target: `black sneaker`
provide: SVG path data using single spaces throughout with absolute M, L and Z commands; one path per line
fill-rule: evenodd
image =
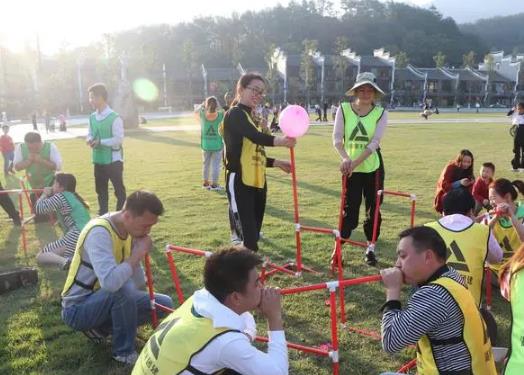
M 377 262 L 377 260 L 374 252 L 371 251 L 366 253 L 365 258 L 366 263 L 371 266 L 376 266 Z
M 21 219 L 18 212 L 15 214 L 17 215 L 12 218 L 12 220 L 14 225 L 17 226 L 21 226 Z

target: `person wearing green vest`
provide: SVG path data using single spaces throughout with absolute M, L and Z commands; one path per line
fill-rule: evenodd
M 133 365 L 138 356 L 135 350 L 135 340 L 138 326 L 151 320 L 151 302 L 148 294 L 145 290 L 145 279 L 141 263 L 145 257 L 154 247 L 149 233 L 164 211 L 163 204 L 155 194 L 147 191 L 140 190 L 134 192 L 127 197 L 123 209 L 94 219 L 88 222 L 80 233 L 62 293 L 62 318 L 67 325 L 76 331 L 80 331 L 96 343 L 103 342 L 111 333 L 112 337 L 112 354 L 114 360 L 129 365 Z M 166 295 L 155 293 L 156 302 L 169 308 L 173 306 L 172 299 Z M 158 311 L 160 316 L 165 315 L 162 311 Z
M 108 93 L 105 85 L 100 82 L 91 86 L 88 90 L 90 103 L 95 110 L 89 117 L 89 127 L 87 139 L 87 144 L 92 148 L 92 160 L 94 167 L 95 186 L 98 199 L 100 216 L 108 212 L 108 183 L 111 181 L 117 201 L 116 204 L 116 210 L 122 209 L 126 196 L 126 190 L 123 181 L 123 152 L 122 145 L 124 137 L 124 127 L 122 119 L 118 114 L 111 109 L 107 103 L 108 97 Z
M 60 154 L 57 148 L 54 144 L 47 141 L 43 142 L 40 134 L 36 132 L 28 132 L 24 137 L 24 143 L 19 144 L 15 150 L 14 161 L 14 166 L 17 171 L 25 170 L 27 180 L 31 189 L 41 189 L 52 186 L 55 172 L 61 170 L 62 160 Z M 37 215 L 34 222 L 41 222 L 47 220 L 47 216 Z M 31 201 L 34 207 L 38 194 L 30 194 Z
M 52 188 L 47 187 L 36 203 L 35 208 L 36 213 L 41 215 L 56 214 L 61 227 L 64 233 L 63 237 L 46 245 L 37 255 L 37 262 L 41 265 L 54 265 L 59 267 L 64 270 L 68 269 L 75 250 L 78 238 L 81 231 L 90 219 L 89 211 L 89 206 L 85 201 L 76 191 L 76 179 L 73 174 L 61 173 L 57 173 Z
M 515 254 L 502 266 L 500 274 L 500 287 L 502 296 L 510 302 L 511 306 L 511 316 L 512 320 L 511 325 L 510 348 L 504 370 L 502 375 L 518 375 L 522 374 L 524 367 L 524 245 L 521 245 L 515 252 Z
M 491 206 L 495 208 L 490 217 L 488 223 L 504 252 L 502 263 L 510 259 L 513 255 L 515 250 L 519 248 L 524 241 L 524 204 L 518 201 L 519 194 L 524 194 L 524 182 L 520 180 L 511 181 L 504 178 L 499 178 L 492 182 L 489 187 L 489 198 Z M 502 264 L 491 264 L 490 267 L 498 276 Z
M 267 194 L 266 169 L 272 167 L 279 168 L 286 173 L 290 172 L 291 166 L 289 161 L 270 158 L 266 156 L 265 146 L 274 146 L 292 148 L 296 143 L 296 139 L 285 136 L 274 136 L 269 134 L 269 130 L 263 130 L 261 124 L 255 118 L 255 109 L 265 95 L 266 85 L 265 80 L 259 73 L 244 73 L 237 83 L 235 102 L 225 114 L 223 124 L 223 136 L 225 147 L 226 190 L 229 203 L 229 216 L 232 242 L 242 241 L 244 246 L 254 251 L 258 251 L 258 242 L 265 211 Z
M 225 374 L 260 375 L 287 375 L 289 366 L 285 335 L 282 318 L 281 296 L 278 289 L 265 287 L 261 284 L 256 268 L 262 263 L 262 259 L 250 250 L 233 247 L 216 252 L 207 258 L 204 270 L 204 288 L 198 290 L 175 311 L 162 322 L 143 348 L 131 375 L 159 375 L 178 374 L 182 375 Z M 251 311 L 258 310 L 259 314 L 267 319 L 269 340 L 267 353 L 260 351 L 252 344 L 256 335 L 256 326 Z
M 435 229 L 425 226 L 418 226 L 404 230 L 399 235 L 399 242 L 397 248 L 397 260 L 394 267 L 381 270 L 382 281 L 386 289 L 386 302 L 383 306 L 382 327 L 381 332 L 383 349 L 388 353 L 395 353 L 411 345 L 417 344 L 417 374 L 422 375 L 454 374 L 497 375 L 490 339 L 485 322 L 472 295 L 468 290 L 462 277 L 453 268 L 446 266 L 447 247 L 445 242 Z M 405 307 L 401 307 L 400 296 L 403 283 L 416 288 Z
M 217 110 L 218 104 L 216 97 L 212 96 L 205 99 L 205 104 L 197 109 L 197 113 L 201 127 L 201 146 L 203 154 L 203 167 L 202 171 L 203 177 L 203 181 L 202 188 L 210 190 L 220 190 L 224 189 L 218 185 L 218 180 L 222 158 L 223 141 L 219 129 L 225 114 Z M 211 174 L 211 179 L 209 178 Z
M 372 242 L 377 191 L 383 189 L 384 177 L 384 169 L 380 149 L 380 143 L 387 125 L 387 113 L 384 109 L 375 103 L 384 93 L 376 83 L 376 79 L 373 73 L 364 72 L 357 75 L 356 83 L 345 94 L 356 97 L 353 102 L 343 102 L 337 110 L 333 132 L 333 144 L 341 159 L 340 170 L 346 180 L 346 199 L 343 219 L 340 230 L 341 237 L 345 239 L 350 238 L 352 232 L 358 225 L 360 206 L 364 196 L 366 217 L 363 227 L 368 244 L 365 255 L 365 260 L 370 265 L 376 265 L 375 247 Z M 380 211 L 377 230 L 377 238 L 380 233 L 381 218 Z

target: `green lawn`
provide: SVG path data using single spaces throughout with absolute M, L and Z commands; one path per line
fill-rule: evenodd
M 165 204 L 166 212 L 152 233 L 158 249 L 152 254 L 156 289 L 175 296 L 162 250 L 167 243 L 211 250 L 228 243 L 227 199 L 224 192 L 210 192 L 201 190 L 199 133 L 193 132 L 154 133 L 138 131 L 128 134 L 125 143 L 125 180 L 128 190 L 147 188 L 157 193 Z M 39 284 L 0 296 L 0 374 L 126 374 L 130 371 L 115 364 L 110 360 L 110 347 L 94 347 L 83 335 L 74 332 L 64 325 L 60 318 L 60 292 L 66 273 L 49 269 L 39 269 Z M 483 161 L 493 161 L 497 167 L 497 176 L 516 177 L 510 170 L 511 141 L 506 128 L 497 124 L 425 124 L 415 126 L 394 125 L 388 129 L 382 147 L 386 169 L 386 189 L 414 193 L 418 197 L 416 222 L 420 224 L 437 218 L 431 207 L 435 182 L 443 166 L 463 148 L 470 148 L 476 157 L 476 169 Z M 330 127 L 315 127 L 298 142 L 296 151 L 302 223 L 333 228 L 337 222 L 340 182 L 337 157 L 331 145 Z M 261 244 L 261 253 L 278 263 L 294 257 L 294 235 L 290 177 L 277 170 L 269 170 L 268 175 L 269 197 L 263 229 L 265 238 Z M 284 297 L 285 320 L 288 339 L 295 342 L 316 345 L 329 341 L 329 309 L 323 305 L 327 294 L 323 292 Z M 341 374 L 377 374 L 382 371 L 397 369 L 414 355 L 411 350 L 392 357 L 383 353 L 378 342 L 342 330 L 340 334 L 341 356 Z M 55 236 L 55 229 L 46 224 L 28 227 L 29 249 L 27 258 L 22 253 L 18 229 L 12 227 L 1 213 L 0 237 L 4 239 L 0 246 L 0 268 L 7 269 L 17 266 L 35 266 L 34 256 L 42 244 Z M 381 316 L 379 309 L 384 300 L 383 288 L 378 283 L 347 289 L 347 314 L 352 325 L 379 330 Z M 395 259 L 396 234 L 409 224 L 409 202 L 403 199 L 387 197 L 384 204 L 382 233 L 377 246 L 380 268 L 392 265 Z M 64 170 L 76 174 L 78 181 L 78 191 L 97 209 L 89 150 L 80 138 L 56 142 L 64 158 Z M 324 272 L 321 276 L 305 275 L 301 280 L 277 275 L 270 283 L 283 287 L 328 280 L 327 267 L 333 243 L 327 236 L 305 233 L 303 237 L 304 263 Z M 179 254 L 177 258 L 185 291 L 188 295 L 201 286 L 202 259 Z M 330 374 L 329 360 L 291 351 L 291 374 Z M 375 274 L 377 269 L 364 265 L 362 249 L 346 247 L 344 251 L 346 260 L 345 272 L 348 277 Z M 499 344 L 508 345 L 509 307 L 496 295 L 494 309 L 499 326 Z M 267 154 L 281 158 L 288 158 L 288 150 L 271 148 Z M 360 227 L 355 234 L 355 239 L 364 239 Z M 147 337 L 151 330 L 146 327 L 139 335 Z M 260 328 L 263 334 L 265 324 L 261 321 Z

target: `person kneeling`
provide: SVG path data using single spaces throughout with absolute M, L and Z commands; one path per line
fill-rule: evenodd
M 288 374 L 288 356 L 285 335 L 283 329 L 280 294 L 278 289 L 262 287 L 256 268 L 261 262 L 261 258 L 250 250 L 233 248 L 214 253 L 206 261 L 204 273 L 204 288 L 197 291 L 174 312 L 163 321 L 144 347 L 131 375 L 200 374 L 284 375 Z M 257 309 L 267 318 L 268 324 L 269 346 L 267 354 L 258 350 L 251 344 L 256 334 L 256 328 L 253 316 L 248 312 Z
M 382 345 L 386 352 L 393 353 L 413 344 L 417 343 L 417 371 L 418 375 L 441 374 L 474 374 L 493 375 L 497 374 L 492 353 L 492 348 L 485 324 L 472 294 L 468 291 L 462 278 L 455 270 L 446 265 L 447 250 L 445 242 L 433 228 L 421 226 L 408 229 L 400 233 L 397 251 L 398 258 L 395 267 L 382 270 L 381 274 L 387 293 L 387 301 L 383 307 L 382 328 Z M 409 300 L 406 309 L 401 309 L 400 292 L 403 282 L 418 287 Z
M 134 364 L 138 356 L 135 350 L 135 340 L 137 327 L 147 322 L 151 315 L 151 307 L 148 293 L 142 290 L 145 284 L 144 275 L 140 263 L 153 247 L 152 241 L 149 235 L 152 226 L 156 224 L 164 209 L 162 203 L 153 193 L 145 191 L 136 191 L 127 197 L 123 209 L 114 213 L 109 213 L 88 222 L 80 234 L 62 294 L 62 318 L 66 324 L 75 330 L 81 331 L 94 341 L 100 341 L 112 332 L 112 345 L 113 359 L 124 364 Z M 159 304 L 169 307 L 173 306 L 171 297 L 155 293 L 155 299 Z

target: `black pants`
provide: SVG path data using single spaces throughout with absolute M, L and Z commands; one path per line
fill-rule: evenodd
M 19 214 L 14 205 L 8 194 L 0 194 L 0 205 L 8 215 L 11 219 L 15 219 L 19 218 Z M 0 191 L 4 190 L 0 182 Z
M 373 235 L 373 229 L 376 203 L 377 191 L 382 190 L 384 186 L 385 172 L 382 157 L 379 149 L 377 151 L 380 162 L 379 168 L 375 172 L 367 173 L 354 173 L 347 179 L 346 184 L 347 188 L 346 193 L 346 199 L 342 224 L 340 230 L 342 238 L 349 238 L 353 230 L 358 226 L 360 206 L 364 196 L 366 218 L 363 225 L 364 232 L 367 240 L 371 242 Z M 381 220 L 382 222 L 380 210 L 378 214 L 377 233 L 377 239 L 380 234 Z M 380 199 L 382 204 L 383 197 Z
M 115 195 L 117 199 L 116 210 L 121 210 L 124 204 L 126 197 L 126 190 L 123 181 L 123 161 L 117 161 L 106 165 L 98 164 L 94 164 L 94 171 L 96 194 L 97 192 L 99 207 L 99 215 L 102 215 L 108 212 L 108 181 L 110 180 L 113 186 Z
M 514 157 L 511 162 L 513 169 L 524 168 L 524 125 L 518 125 L 514 138 L 514 148 L 513 146 Z
M 226 177 L 226 188 L 229 204 L 229 216 L 231 225 L 238 237 L 242 240 L 245 247 L 254 251 L 258 251 L 258 245 L 259 235 L 262 225 L 265 210 L 267 191 L 267 186 L 261 189 L 243 185 L 240 174 L 233 172 L 227 172 Z

